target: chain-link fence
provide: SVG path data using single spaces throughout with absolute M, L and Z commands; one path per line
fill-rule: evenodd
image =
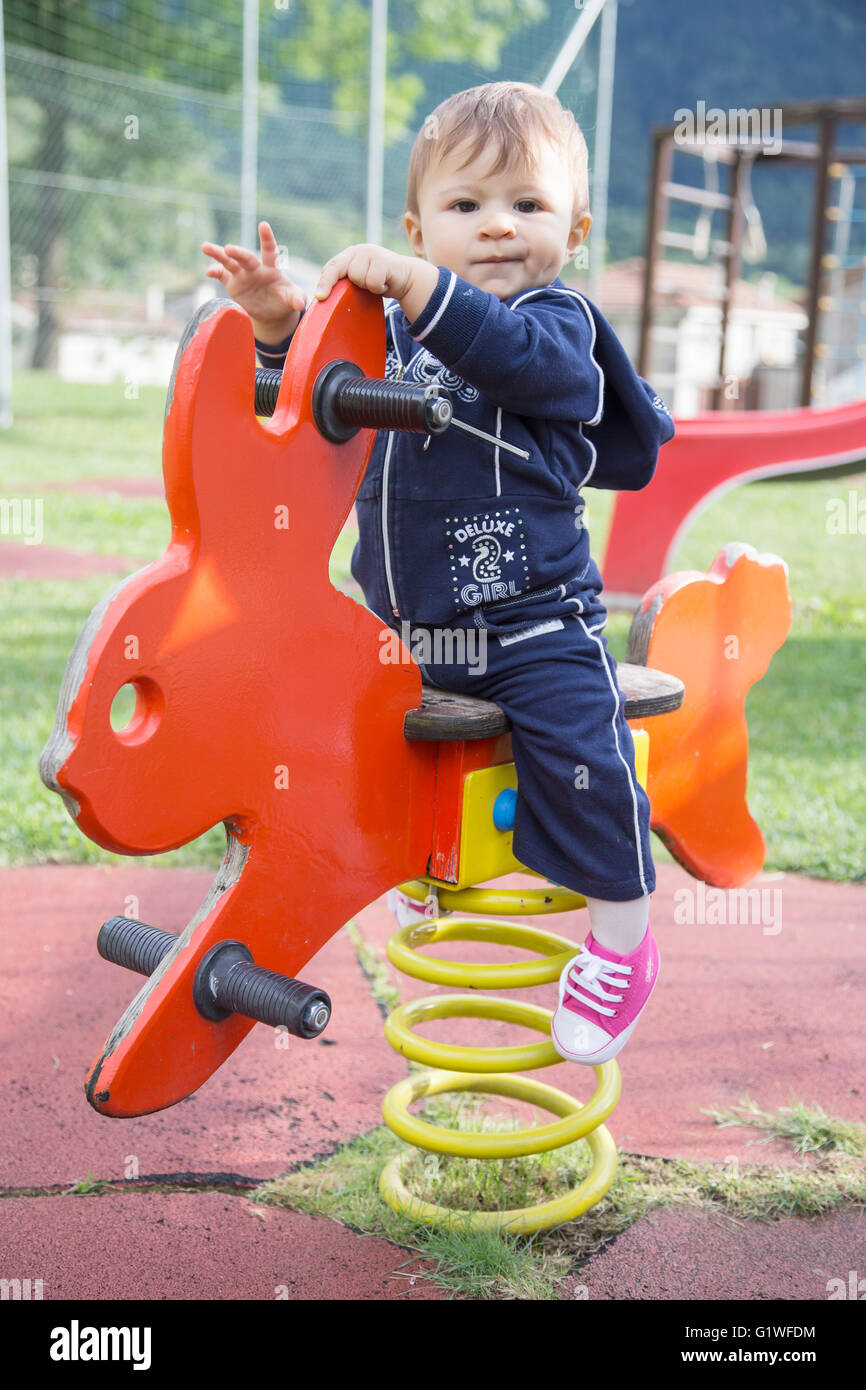
M 14 360 L 17 366 L 56 366 L 68 377 L 99 380 L 130 374 L 141 381 L 165 381 L 180 329 L 199 299 L 214 292 L 200 242 L 240 239 L 243 0 L 89 0 L 70 8 L 58 0 L 5 0 Z M 296 0 L 261 0 L 256 215 L 270 220 L 293 278 L 310 291 L 320 265 L 341 247 L 364 238 L 367 167 L 367 90 L 370 4 L 333 3 L 333 79 L 312 12 Z M 409 150 L 426 113 L 449 93 L 479 82 L 510 78 L 542 83 L 581 7 L 538 0 L 495 0 L 486 52 L 461 52 L 442 42 L 440 57 L 407 58 L 407 25 L 421 21 L 408 4 L 391 4 L 391 39 L 403 67 L 388 76 L 400 98 L 389 118 L 384 172 L 383 241 L 408 251 L 402 223 Z M 597 36 L 593 35 L 558 93 L 583 124 L 592 150 Z M 351 59 L 337 28 L 354 17 L 356 36 L 367 38 Z M 304 47 L 319 42 L 318 69 Z M 453 4 L 439 5 L 446 23 Z

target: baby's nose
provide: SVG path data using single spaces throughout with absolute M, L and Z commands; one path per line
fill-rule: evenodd
M 505 235 L 514 236 L 516 232 L 515 220 L 512 214 L 503 210 L 490 212 L 484 223 L 484 232 L 489 235 L 501 236 Z

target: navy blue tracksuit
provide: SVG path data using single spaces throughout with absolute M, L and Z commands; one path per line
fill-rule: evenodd
M 425 663 L 421 671 L 433 685 L 497 701 L 509 716 L 519 785 L 514 844 L 515 856 L 553 881 L 605 900 L 627 901 L 653 891 L 655 882 L 649 844 L 649 804 L 635 777 L 633 745 L 602 630 L 606 621 L 600 573 L 590 556 L 581 487 L 638 490 L 651 481 L 660 445 L 672 437 L 674 424 L 663 402 L 637 374 L 600 310 L 559 280 L 501 301 L 442 267 L 436 289 L 418 319 L 409 325 L 397 302 L 386 301 L 387 377 L 413 383 L 439 382 L 451 393 L 455 418 L 444 435 L 428 437 L 380 430 L 356 501 L 360 535 L 351 566 L 370 607 L 396 631 L 473 628 L 485 638 L 485 662 Z M 257 349 L 264 364 L 282 366 L 289 343 Z

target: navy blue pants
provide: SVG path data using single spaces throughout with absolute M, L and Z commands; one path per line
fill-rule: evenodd
M 600 602 L 583 604 L 583 612 L 531 623 L 516 631 L 464 631 L 450 643 L 442 629 L 411 627 L 411 649 L 428 684 L 496 702 L 510 718 L 518 788 L 513 846 L 516 858 L 555 883 L 607 901 L 630 901 L 655 890 L 655 876 L 649 841 L 649 801 L 635 774 L 633 737 L 623 714 L 624 698 L 617 687 L 616 664 L 601 633 L 607 617 Z

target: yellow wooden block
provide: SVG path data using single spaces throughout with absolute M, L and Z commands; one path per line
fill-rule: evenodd
M 512 762 L 468 773 L 464 780 L 457 882 L 447 884 L 452 888 L 465 888 L 513 872 L 533 872 L 515 858 L 513 852 L 513 830 L 497 830 L 493 818 L 493 806 L 500 791 L 517 788 L 516 768 Z M 649 737 L 646 730 L 633 730 L 636 772 L 639 783 L 646 789 L 649 751 Z
M 501 831 L 494 826 L 493 809 L 497 797 L 502 790 L 517 788 L 516 768 L 512 762 L 469 773 L 464 780 L 457 886 L 462 888 L 506 874 L 523 870 L 524 866 L 514 858 L 512 847 L 513 830 Z

